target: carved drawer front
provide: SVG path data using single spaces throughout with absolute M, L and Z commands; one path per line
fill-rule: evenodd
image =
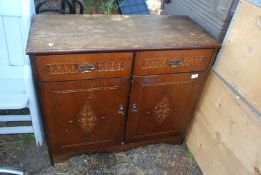
M 39 56 L 35 56 L 35 61 L 37 73 L 40 82 L 56 81 L 73 80 L 87 79 L 100 78 L 125 77 L 130 76 L 133 53 L 129 52 L 122 53 L 110 53 L 88 54 L 77 54 L 57 55 Z
M 202 71 L 207 69 L 210 63 L 214 50 L 210 49 L 202 49 L 198 50 L 183 50 L 161 51 L 153 51 L 137 52 L 136 55 L 134 71 L 134 75 L 160 74 L 167 73 L 185 72 Z

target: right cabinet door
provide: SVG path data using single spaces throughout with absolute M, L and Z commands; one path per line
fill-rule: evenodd
M 198 72 L 196 73 L 168 74 L 162 75 L 140 76 L 133 77 L 132 84 L 128 115 L 125 142 L 131 142 L 151 140 L 175 136 L 184 134 L 185 131 L 191 119 L 201 91 L 205 81 L 208 72 Z

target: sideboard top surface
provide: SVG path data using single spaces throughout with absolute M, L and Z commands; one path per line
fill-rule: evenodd
M 220 47 L 220 43 L 212 37 L 189 18 L 185 16 L 173 16 L 131 15 L 133 16 L 117 15 L 110 16 L 106 15 L 56 15 L 46 14 L 44 15 L 35 15 L 32 20 L 32 24 L 27 46 L 27 54 L 73 53 L 106 51 L 147 50 L 169 49 L 216 48 Z

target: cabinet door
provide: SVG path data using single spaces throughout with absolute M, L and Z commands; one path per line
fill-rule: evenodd
M 191 119 L 196 103 L 198 100 L 203 84 L 204 84 L 207 72 L 202 72 L 200 73 L 166 74 L 164 75 L 147 76 L 135 77 L 133 79 L 130 100 L 125 141 L 129 142 L 150 140 L 173 136 L 176 135 L 183 135 Z
M 125 117 L 125 111 L 127 102 L 128 94 L 129 79 L 108 79 L 86 80 L 79 81 L 57 82 L 40 84 L 40 89 L 46 132 L 48 136 L 49 145 L 53 152 L 76 151 L 82 151 L 90 149 L 96 149 L 102 147 L 120 144 L 123 140 Z

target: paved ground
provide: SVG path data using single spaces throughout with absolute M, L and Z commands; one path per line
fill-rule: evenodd
M 3 136 L 0 136 L 0 164 L 2 164 L 25 168 L 28 174 L 49 175 L 77 175 L 82 174 L 99 175 L 103 174 L 136 175 L 188 175 L 201 175 L 202 173 L 192 156 L 185 145 L 176 145 L 164 144 L 150 145 L 120 153 L 108 153 L 86 154 L 74 157 L 53 167 L 50 164 L 47 148 L 46 146 L 39 148 L 35 145 L 32 135 L 17 135 Z

